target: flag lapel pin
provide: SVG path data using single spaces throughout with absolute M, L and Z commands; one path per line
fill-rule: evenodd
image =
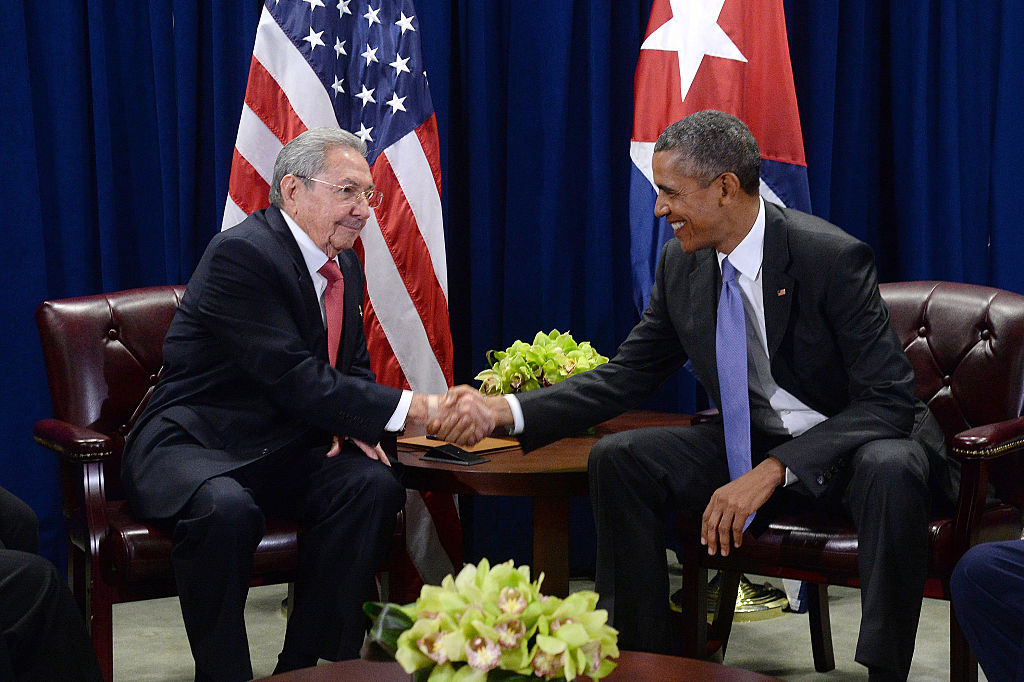
M 777 291 L 777 296 L 780 297 L 785 296 L 787 292 L 786 288 L 782 288 Z

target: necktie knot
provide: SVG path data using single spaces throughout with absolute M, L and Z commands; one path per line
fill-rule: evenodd
M 342 279 L 342 274 L 338 265 L 335 259 L 329 259 L 324 265 L 319 268 L 318 272 L 326 278 L 330 284 Z
M 730 282 L 735 280 L 738 276 L 738 272 L 734 266 L 729 261 L 727 256 L 722 262 L 722 274 L 723 282 Z

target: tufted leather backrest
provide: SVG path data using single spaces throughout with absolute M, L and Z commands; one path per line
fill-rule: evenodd
M 956 283 L 923 281 L 884 284 L 879 287 L 890 311 L 892 324 L 915 371 L 916 395 L 928 404 L 944 431 L 948 448 L 954 435 L 966 429 L 1002 421 L 1020 416 L 1024 399 L 1024 296 L 990 287 Z M 1024 458 L 1010 455 L 995 462 L 989 478 L 1001 499 L 1024 509 Z
M 184 292 L 184 286 L 159 286 L 43 302 L 36 311 L 36 321 L 41 341 L 54 415 L 58 419 L 114 437 L 114 458 L 105 465 L 107 484 L 119 487 L 119 461 L 124 439 L 151 393 L 160 373 L 163 343 L 172 318 Z
M 990 287 L 946 282 L 923 281 L 882 284 L 879 288 L 891 314 L 892 324 L 915 371 L 917 396 L 929 406 L 944 430 L 948 443 L 955 434 L 969 428 L 1001 421 L 1019 416 L 1024 402 L 1024 296 Z

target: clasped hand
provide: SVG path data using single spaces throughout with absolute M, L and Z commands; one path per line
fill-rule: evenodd
M 504 403 L 504 398 L 487 398 L 471 386 L 461 385 L 452 388 L 437 400 L 436 409 L 430 416 L 427 425 L 427 432 L 442 440 L 462 445 L 472 446 L 490 434 L 495 428 L 497 424 L 493 401 L 498 400 Z

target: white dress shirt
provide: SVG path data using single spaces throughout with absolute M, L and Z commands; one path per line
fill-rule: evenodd
M 762 282 L 762 270 L 765 224 L 764 200 L 760 198 L 758 216 L 749 232 L 730 254 L 717 253 L 719 268 L 726 255 L 738 273 L 737 281 L 743 293 L 746 312 L 755 329 L 764 358 L 768 358 L 768 353 Z M 797 436 L 825 420 L 825 416 L 808 407 L 794 396 L 777 385 L 772 376 L 768 364 L 753 362 L 757 369 L 756 376 L 760 386 L 751 386 L 752 391 L 758 391 L 767 399 L 778 422 L 770 419 L 763 420 L 756 425 L 767 431 Z

